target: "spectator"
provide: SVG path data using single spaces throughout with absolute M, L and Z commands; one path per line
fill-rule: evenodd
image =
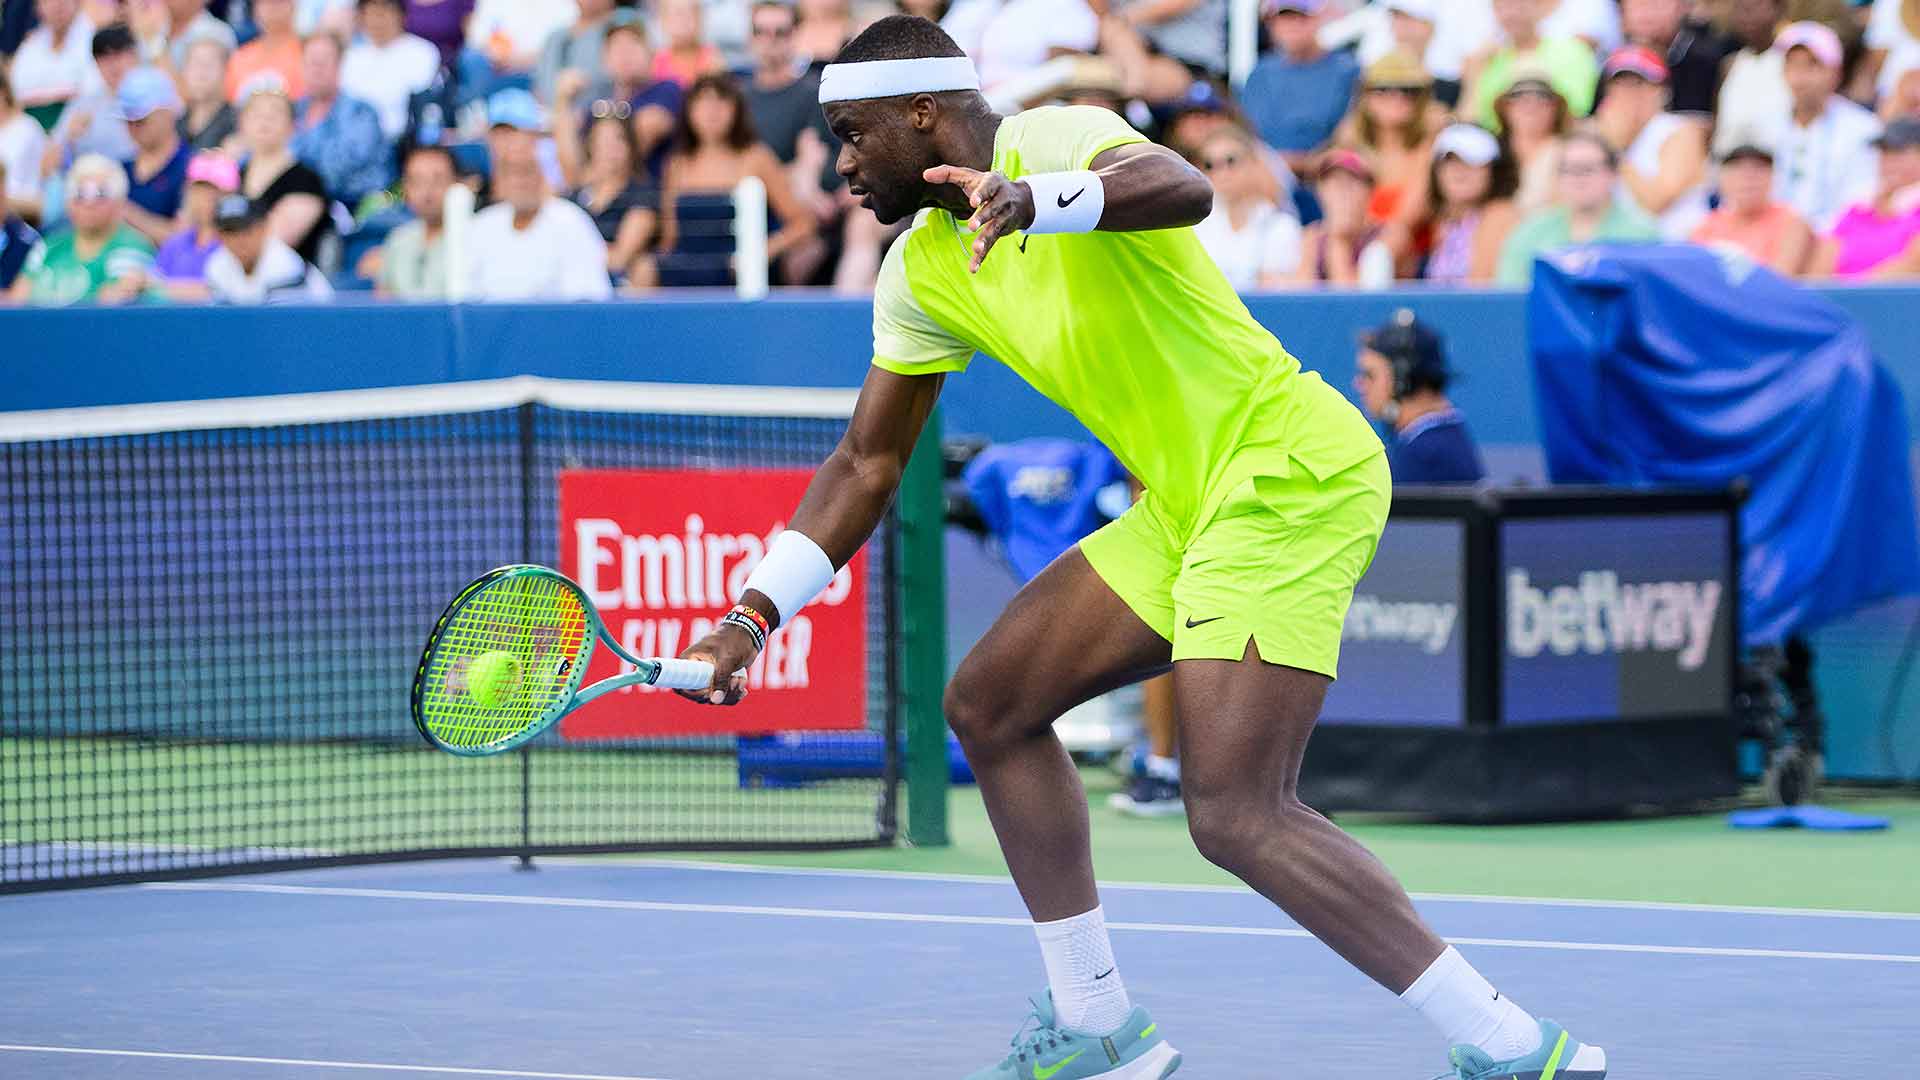
M 549 195 L 539 163 L 531 154 L 517 151 L 494 163 L 494 177 L 501 200 L 475 215 L 468 240 L 468 294 L 476 300 L 601 300 L 611 295 L 606 246 L 590 217 L 575 204 Z
M 1336 145 L 1360 151 L 1374 168 L 1376 183 L 1368 216 L 1377 223 L 1403 226 L 1416 216 L 1425 200 L 1432 141 L 1446 123 L 1446 112 L 1432 97 L 1432 79 L 1416 58 L 1393 52 L 1366 70 L 1361 98 L 1333 136 Z
M 549 185 L 566 182 L 565 169 L 547 159 L 547 151 L 557 143 L 550 138 L 547 114 L 528 90 L 508 89 L 495 93 L 486 103 L 488 125 L 487 156 L 490 164 L 518 155 L 528 156 L 540 163 Z M 480 205 L 489 205 L 497 200 L 490 175 L 481 190 Z
M 19 275 L 29 255 L 40 240 L 40 236 L 20 215 L 9 208 L 0 205 L 0 296 L 5 296 Z M 0 186 L 4 186 L 10 174 L 5 161 L 0 161 Z
M 724 64 L 718 50 L 703 39 L 701 0 L 657 0 L 656 10 L 665 44 L 655 53 L 652 74 L 654 79 L 687 88 L 700 76 L 724 70 Z
M 1622 25 L 1628 44 L 1643 47 L 1662 60 L 1668 72 L 1669 108 L 1677 113 L 1710 118 L 1713 114 L 1726 61 L 1739 50 L 1739 43 L 1715 30 L 1706 20 L 1688 16 L 1688 0 L 1619 0 Z M 1598 93 L 1605 95 L 1604 84 Z
M 706 75 L 696 80 L 690 89 L 674 135 L 674 146 L 667 163 L 662 198 L 662 251 L 674 252 L 681 238 L 680 201 L 690 195 L 728 195 L 745 176 L 755 176 L 765 186 L 770 215 L 779 225 L 767 239 L 767 259 L 776 266 L 787 254 L 816 234 L 816 219 L 794 195 L 773 153 L 756 137 L 741 91 L 730 75 Z
M 41 163 L 47 139 L 44 129 L 19 106 L 9 83 L 0 71 L 0 169 L 5 171 L 7 182 L 0 186 L 0 218 L 14 213 L 38 219 L 42 207 Z
M 458 58 L 464 43 L 467 21 L 474 14 L 475 0 L 406 0 L 406 32 L 427 41 L 439 50 L 441 66 L 450 70 L 457 69 Z
M 354 0 L 296 0 L 295 28 L 302 40 L 315 34 L 326 33 L 345 38 L 352 33 Z
M 273 233 L 266 209 L 242 195 L 234 194 L 220 198 L 213 219 L 222 245 L 205 264 L 205 284 L 211 299 L 218 303 L 243 305 L 330 301 L 334 292 L 322 274 Z
M 398 141 L 406 130 L 411 97 L 431 87 L 440 69 L 440 55 L 433 45 L 422 38 L 405 32 L 403 0 L 359 0 L 357 7 L 360 35 L 347 49 L 341 62 L 340 91 L 373 107 L 379 117 L 381 130 L 387 141 Z
M 1875 192 L 1870 198 L 1848 208 L 1821 242 L 1815 258 L 1814 275 L 1847 278 L 1882 278 L 1911 277 L 1920 273 L 1920 118 L 1906 118 L 1891 124 L 1875 142 L 1880 151 Z
M 203 40 L 190 44 L 181 71 L 181 87 L 184 97 L 184 107 L 178 122 L 178 132 L 195 150 L 212 150 L 220 148 L 233 136 L 237 123 L 237 112 L 225 96 L 225 73 L 230 51 L 217 41 Z
M 128 126 L 138 152 L 125 163 L 130 183 L 126 221 L 150 240 L 157 243 L 171 235 L 187 184 L 187 171 L 193 149 L 178 136 L 177 119 L 183 109 L 171 77 L 157 67 L 137 68 L 122 80 L 118 96 L 118 115 Z
M 1349 109 L 1360 72 L 1350 52 L 1329 53 L 1321 48 L 1316 37 L 1323 18 L 1324 0 L 1269 0 L 1265 25 L 1276 47 L 1257 62 L 1242 88 L 1241 101 L 1257 135 L 1267 144 L 1280 152 L 1294 171 L 1303 172 L 1310 156 L 1326 144 Z
M 146 294 L 152 269 L 153 246 L 122 220 L 128 184 L 125 171 L 119 163 L 96 153 L 79 157 L 64 178 L 69 214 L 68 225 L 45 236 L 32 250 L 11 290 L 13 302 L 56 307 L 86 302 L 112 304 L 136 302 Z
M 296 32 L 294 0 L 251 0 L 252 14 L 260 35 L 239 48 L 230 59 L 226 73 L 225 92 L 229 101 L 240 102 L 259 76 L 269 73 L 277 75 L 287 94 L 296 99 L 304 95 L 302 41 Z
M 796 0 L 796 8 L 799 18 L 795 39 L 796 52 L 811 63 L 829 63 L 854 34 L 849 0 Z M 993 0 L 990 6 L 983 10 L 978 29 L 968 34 L 968 39 L 975 43 L 972 51 L 975 61 L 979 60 L 978 43 L 984 35 L 986 22 L 991 19 L 991 12 L 998 9 L 1000 0 Z
M 1177 99 L 1197 77 L 1219 79 L 1227 73 L 1227 0 L 1114 0 L 1102 14 L 1099 52 L 1122 68 L 1129 94 L 1156 103 Z
M 1920 62 L 1920 5 L 1908 0 L 1872 0 L 1870 18 L 1864 36 L 1868 51 L 1857 75 L 1873 93 L 1862 93 L 1860 100 L 1870 100 L 1874 96 L 1884 97 L 1894 92 L 1898 75 Z
M 1052 57 L 1095 52 L 1099 42 L 1099 18 L 1085 0 L 1006 0 L 983 27 L 978 64 L 981 85 L 990 95 L 998 85 L 1030 72 Z
M 1882 121 L 1888 123 L 1907 116 L 1920 115 L 1920 57 L 1916 57 L 1916 65 L 1897 73 L 1893 81 L 1893 88 L 1881 101 L 1877 114 Z
M 406 205 L 415 218 L 390 231 L 373 264 L 362 263 L 361 274 L 374 279 L 379 295 L 406 300 L 441 299 L 447 297 L 450 268 L 444 230 L 445 196 L 456 182 L 455 162 L 450 151 L 440 146 L 419 146 L 410 151 L 404 168 L 403 191 Z
M 1383 228 L 1369 219 L 1367 209 L 1374 190 L 1374 175 L 1364 159 L 1353 150 L 1337 149 L 1325 155 L 1318 169 L 1318 193 L 1324 217 L 1303 229 L 1301 258 L 1292 280 L 1300 284 L 1325 284 L 1347 287 L 1380 288 L 1390 284 L 1393 277 L 1393 253 L 1382 238 Z
M 1426 221 L 1433 235 L 1433 248 L 1420 276 L 1429 281 L 1447 284 L 1484 284 L 1494 280 L 1504 243 L 1519 219 L 1512 198 L 1519 184 L 1514 161 L 1503 153 L 1498 139 L 1481 127 L 1459 122 L 1442 131 L 1433 144 L 1431 173 L 1427 187 Z
M 42 176 L 56 175 L 66 162 L 87 154 L 99 154 L 117 161 L 133 158 L 136 150 L 125 122 L 118 117 L 117 91 L 124 77 L 138 65 L 138 54 L 130 31 L 122 23 L 103 26 L 94 34 L 91 47 L 98 78 L 91 89 L 68 102 L 53 130 L 43 158 Z
M 165 17 L 155 25 L 156 34 L 140 34 L 139 46 L 143 61 L 176 74 L 185 66 L 189 47 L 197 41 L 205 40 L 219 42 L 230 54 L 237 46 L 237 38 L 232 28 L 208 11 L 206 0 L 136 0 Z
M 533 74 L 533 90 L 541 101 L 554 101 L 556 80 L 563 71 L 579 71 L 591 82 L 606 75 L 602 66 L 606 34 L 614 13 L 614 0 L 577 0 L 577 17 L 573 24 L 553 31 L 542 46 L 540 57 Z
M 537 65 L 546 42 L 555 32 L 563 30 L 577 19 L 578 9 L 575 0 L 478 0 L 466 28 L 465 40 L 469 54 L 478 59 L 462 61 L 462 72 L 488 72 L 494 80 L 484 91 L 487 95 L 510 84 L 526 86 L 527 82 L 514 80 L 529 78 Z
M 1282 288 L 1293 279 L 1301 261 L 1302 231 L 1297 215 L 1276 205 L 1252 139 L 1239 129 L 1228 128 L 1215 132 L 1202 145 L 1195 161 L 1213 183 L 1215 194 L 1212 214 L 1195 227 L 1195 234 L 1236 291 Z
M 221 244 L 214 220 L 215 210 L 222 197 L 237 192 L 239 184 L 239 167 L 230 159 L 212 151 L 194 155 L 188 166 L 188 183 L 181 216 L 183 227 L 160 245 L 155 258 L 155 269 L 170 297 L 177 300 L 204 300 L 208 296 L 205 284 L 205 266 Z
M 1535 258 L 1543 254 L 1574 245 L 1602 242 L 1648 242 L 1660 239 L 1657 227 L 1637 211 L 1623 204 L 1616 196 L 1619 162 L 1616 152 L 1605 140 L 1592 133 L 1578 132 L 1566 138 L 1560 156 L 1557 203 L 1522 220 L 1509 237 L 1501 254 L 1497 279 L 1505 285 L 1530 285 Z
M 318 173 L 298 160 L 291 147 L 294 124 L 294 106 L 283 91 L 270 87 L 254 91 L 242 106 L 239 122 L 239 143 L 245 154 L 240 191 L 255 203 L 274 235 L 297 251 L 305 262 L 315 262 L 321 243 L 331 230 L 325 185 Z
M 1797 276 L 1805 271 L 1814 246 L 1813 232 L 1796 212 L 1773 198 L 1774 169 L 1773 152 L 1757 144 L 1743 144 L 1722 157 L 1720 164 L 1720 206 L 1692 233 L 1691 240 L 1698 244 L 1735 249 L 1784 275 Z
M 1700 121 L 1668 111 L 1670 74 L 1658 56 L 1642 46 L 1630 45 L 1614 52 L 1604 68 L 1606 94 L 1596 108 L 1593 127 L 1621 156 L 1621 197 L 1659 224 L 1663 237 L 1678 241 L 1689 235 L 1708 214 L 1707 131 Z
M 652 54 L 643 25 L 636 19 L 616 19 L 608 29 L 603 52 L 605 76 L 597 82 L 589 82 L 581 73 L 564 73 L 556 82 L 555 110 L 564 117 L 577 117 L 580 125 L 569 131 L 556 131 L 556 145 L 563 171 L 577 186 L 583 159 L 578 138 L 592 112 L 620 114 L 623 110 L 633 126 L 647 164 L 647 176 L 657 183 L 663 172 L 669 141 L 685 97 L 680 87 L 671 81 L 657 80 L 652 76 Z
M 840 222 L 848 208 L 829 193 L 843 186 L 834 166 L 840 144 L 827 127 L 818 100 L 818 76 L 801 61 L 794 49 L 795 10 L 782 0 L 760 0 L 750 9 L 750 44 L 755 67 L 741 88 L 753 128 L 781 164 L 795 198 L 812 213 L 821 231 Z M 796 249 L 781 266 L 784 283 L 807 284 L 829 255 L 825 243 L 817 235 L 813 242 Z
M 648 252 L 657 234 L 659 191 L 643 182 L 644 164 L 631 124 L 611 116 L 591 120 L 586 136 L 587 154 L 582 183 L 570 196 L 592 219 L 608 247 L 607 271 L 638 286 L 651 286 L 656 275 Z
M 1396 50 L 1421 59 L 1422 64 L 1435 78 L 1434 97 L 1450 107 L 1457 105 L 1460 88 L 1458 65 L 1445 72 L 1439 65 L 1447 63 L 1437 30 L 1440 20 L 1440 0 L 1380 0 L 1362 8 L 1341 23 L 1352 23 L 1356 56 L 1362 65 L 1368 66 Z M 1335 46 L 1326 41 L 1333 29 L 1331 25 L 1321 32 L 1322 45 Z
M 1830 229 L 1846 207 L 1872 198 L 1878 158 L 1872 144 L 1882 126 L 1872 113 L 1838 94 L 1844 57 L 1839 37 L 1822 23 L 1802 22 L 1792 24 L 1779 33 L 1774 48 L 1784 55 L 1784 73 L 1792 98 L 1791 110 L 1779 126 L 1775 198 L 1790 205 L 1818 231 Z
M 1452 380 L 1441 335 L 1419 321 L 1409 309 L 1401 309 L 1380 327 L 1363 336 L 1353 386 L 1369 416 L 1393 429 L 1386 448 L 1394 484 L 1475 484 L 1484 478 L 1485 470 L 1478 448 L 1466 425 L 1464 416 L 1444 393 Z
M 296 156 L 319 174 L 329 195 L 353 208 L 371 194 L 385 189 L 393 180 L 393 149 L 383 131 L 379 116 L 370 105 L 340 93 L 341 63 L 345 45 L 331 33 L 318 33 L 305 41 L 303 75 L 308 94 L 295 107 L 296 132 L 291 145 Z
M 8 72 L 11 88 L 20 107 L 35 112 L 43 127 L 50 128 L 60 111 L 59 106 L 99 86 L 91 48 L 95 27 L 79 10 L 78 0 L 34 0 L 39 25 L 27 34 L 12 58 Z
M 1522 216 L 1543 208 L 1553 201 L 1558 184 L 1558 164 L 1562 141 L 1572 127 L 1571 110 L 1543 72 L 1523 70 L 1495 104 L 1504 153 L 1517 164 L 1520 186 L 1515 201 Z
M 1462 112 L 1490 129 L 1498 122 L 1494 104 L 1515 80 L 1515 72 L 1523 68 L 1540 68 L 1576 116 L 1586 116 L 1591 110 L 1599 73 L 1592 46 L 1580 37 L 1543 37 L 1542 22 L 1548 12 L 1547 0 L 1492 0 L 1495 17 L 1505 36 L 1505 44 L 1469 61 L 1464 100 L 1472 104 Z
M 1772 46 L 1786 13 L 1786 0 L 1730 0 L 1727 24 L 1741 45 L 1728 62 L 1718 98 L 1713 145 L 1715 153 L 1724 157 L 1737 146 L 1759 143 L 1772 145 L 1793 105 L 1784 72 L 1784 55 Z

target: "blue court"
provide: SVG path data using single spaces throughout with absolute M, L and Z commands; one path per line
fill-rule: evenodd
M 390 1075 L 652 1080 L 957 1077 L 997 1057 L 1044 978 L 1022 907 L 1009 883 L 984 879 L 729 867 L 676 862 L 542 860 L 532 873 L 499 859 L 320 871 L 19 896 L 0 900 L 0 1077 L 312 1080 Z M 1905 1075 L 1920 993 L 1920 916 L 1426 897 L 1420 907 L 1503 991 L 1609 1049 L 1615 1077 L 1699 1080 Z M 1431 1078 L 1444 1062 L 1433 1035 L 1418 1019 L 1250 893 L 1217 888 L 1131 885 L 1103 890 L 1124 977 L 1186 1057 L 1181 1078 Z

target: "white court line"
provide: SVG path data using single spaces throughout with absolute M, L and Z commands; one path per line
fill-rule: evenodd
M 1920 913 L 1804 908 L 1576 898 L 1536 898 L 1512 896 L 1440 893 L 1411 893 L 1413 900 L 1425 902 L 1661 911 L 1768 916 L 1900 921 L 1920 921 Z M 961 884 L 1012 885 L 1010 878 L 1001 876 L 815 867 L 791 867 L 774 864 L 742 864 L 666 858 L 594 858 L 570 857 L 536 857 L 539 863 L 569 866 L 643 868 L 661 867 L 730 873 L 906 880 Z M 1097 884 L 1101 890 L 1244 895 L 1251 891 L 1244 885 L 1102 881 Z
M 83 1055 L 228 1063 L 258 1064 L 343 1070 L 361 1070 L 521 1078 L 536 1080 L 661 1080 L 646 1077 L 423 1065 L 278 1058 L 175 1052 L 139 1051 L 135 1050 L 0 1044 L 0 1052 Z
M 962 915 L 543 896 L 218 882 L 147 883 L 147 889 L 346 897 L 456 903 L 731 915 L 890 923 L 1031 927 L 1031 921 L 1022 917 Z M 1553 940 L 1450 937 L 1453 943 L 1482 947 L 1709 957 L 1841 961 L 1920 965 L 1920 955 L 1564 941 Z M 1106 925 L 1114 930 L 1195 935 L 1309 939 L 1313 936 L 1302 929 L 1198 924 L 1112 921 Z

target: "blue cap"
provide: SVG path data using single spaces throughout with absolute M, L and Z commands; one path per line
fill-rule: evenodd
M 155 67 L 139 67 L 128 73 L 123 79 L 116 95 L 116 114 L 119 119 L 130 122 L 142 120 L 157 110 L 167 109 L 177 113 L 182 109 L 182 103 L 171 77 Z
M 1190 85 L 1186 93 L 1176 100 L 1171 111 L 1176 114 L 1192 112 L 1203 112 L 1214 113 L 1227 111 L 1228 102 L 1211 83 L 1203 79 L 1196 79 Z
M 520 88 L 511 88 L 497 92 L 488 99 L 487 114 L 490 127 L 507 127 L 530 132 L 544 132 L 547 126 L 545 112 L 531 92 Z

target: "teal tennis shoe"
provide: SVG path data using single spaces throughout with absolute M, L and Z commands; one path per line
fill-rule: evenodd
M 1449 1058 L 1454 1070 L 1435 1080 L 1604 1080 L 1607 1074 L 1606 1054 L 1601 1048 L 1580 1043 L 1561 1027 L 1549 1020 L 1541 1020 L 1540 1024 L 1543 1040 L 1541 1046 L 1531 1054 L 1507 1062 L 1494 1062 L 1483 1050 L 1467 1045 L 1452 1047 Z
M 969 1075 L 968 1080 L 1164 1080 L 1175 1072 L 1181 1062 L 1181 1055 L 1159 1036 L 1157 1026 L 1144 1008 L 1136 1006 L 1125 1024 L 1116 1032 L 1102 1036 L 1057 1027 L 1050 992 L 1031 999 L 1034 1009 L 1011 1042 L 1012 1053 L 996 1065 Z

